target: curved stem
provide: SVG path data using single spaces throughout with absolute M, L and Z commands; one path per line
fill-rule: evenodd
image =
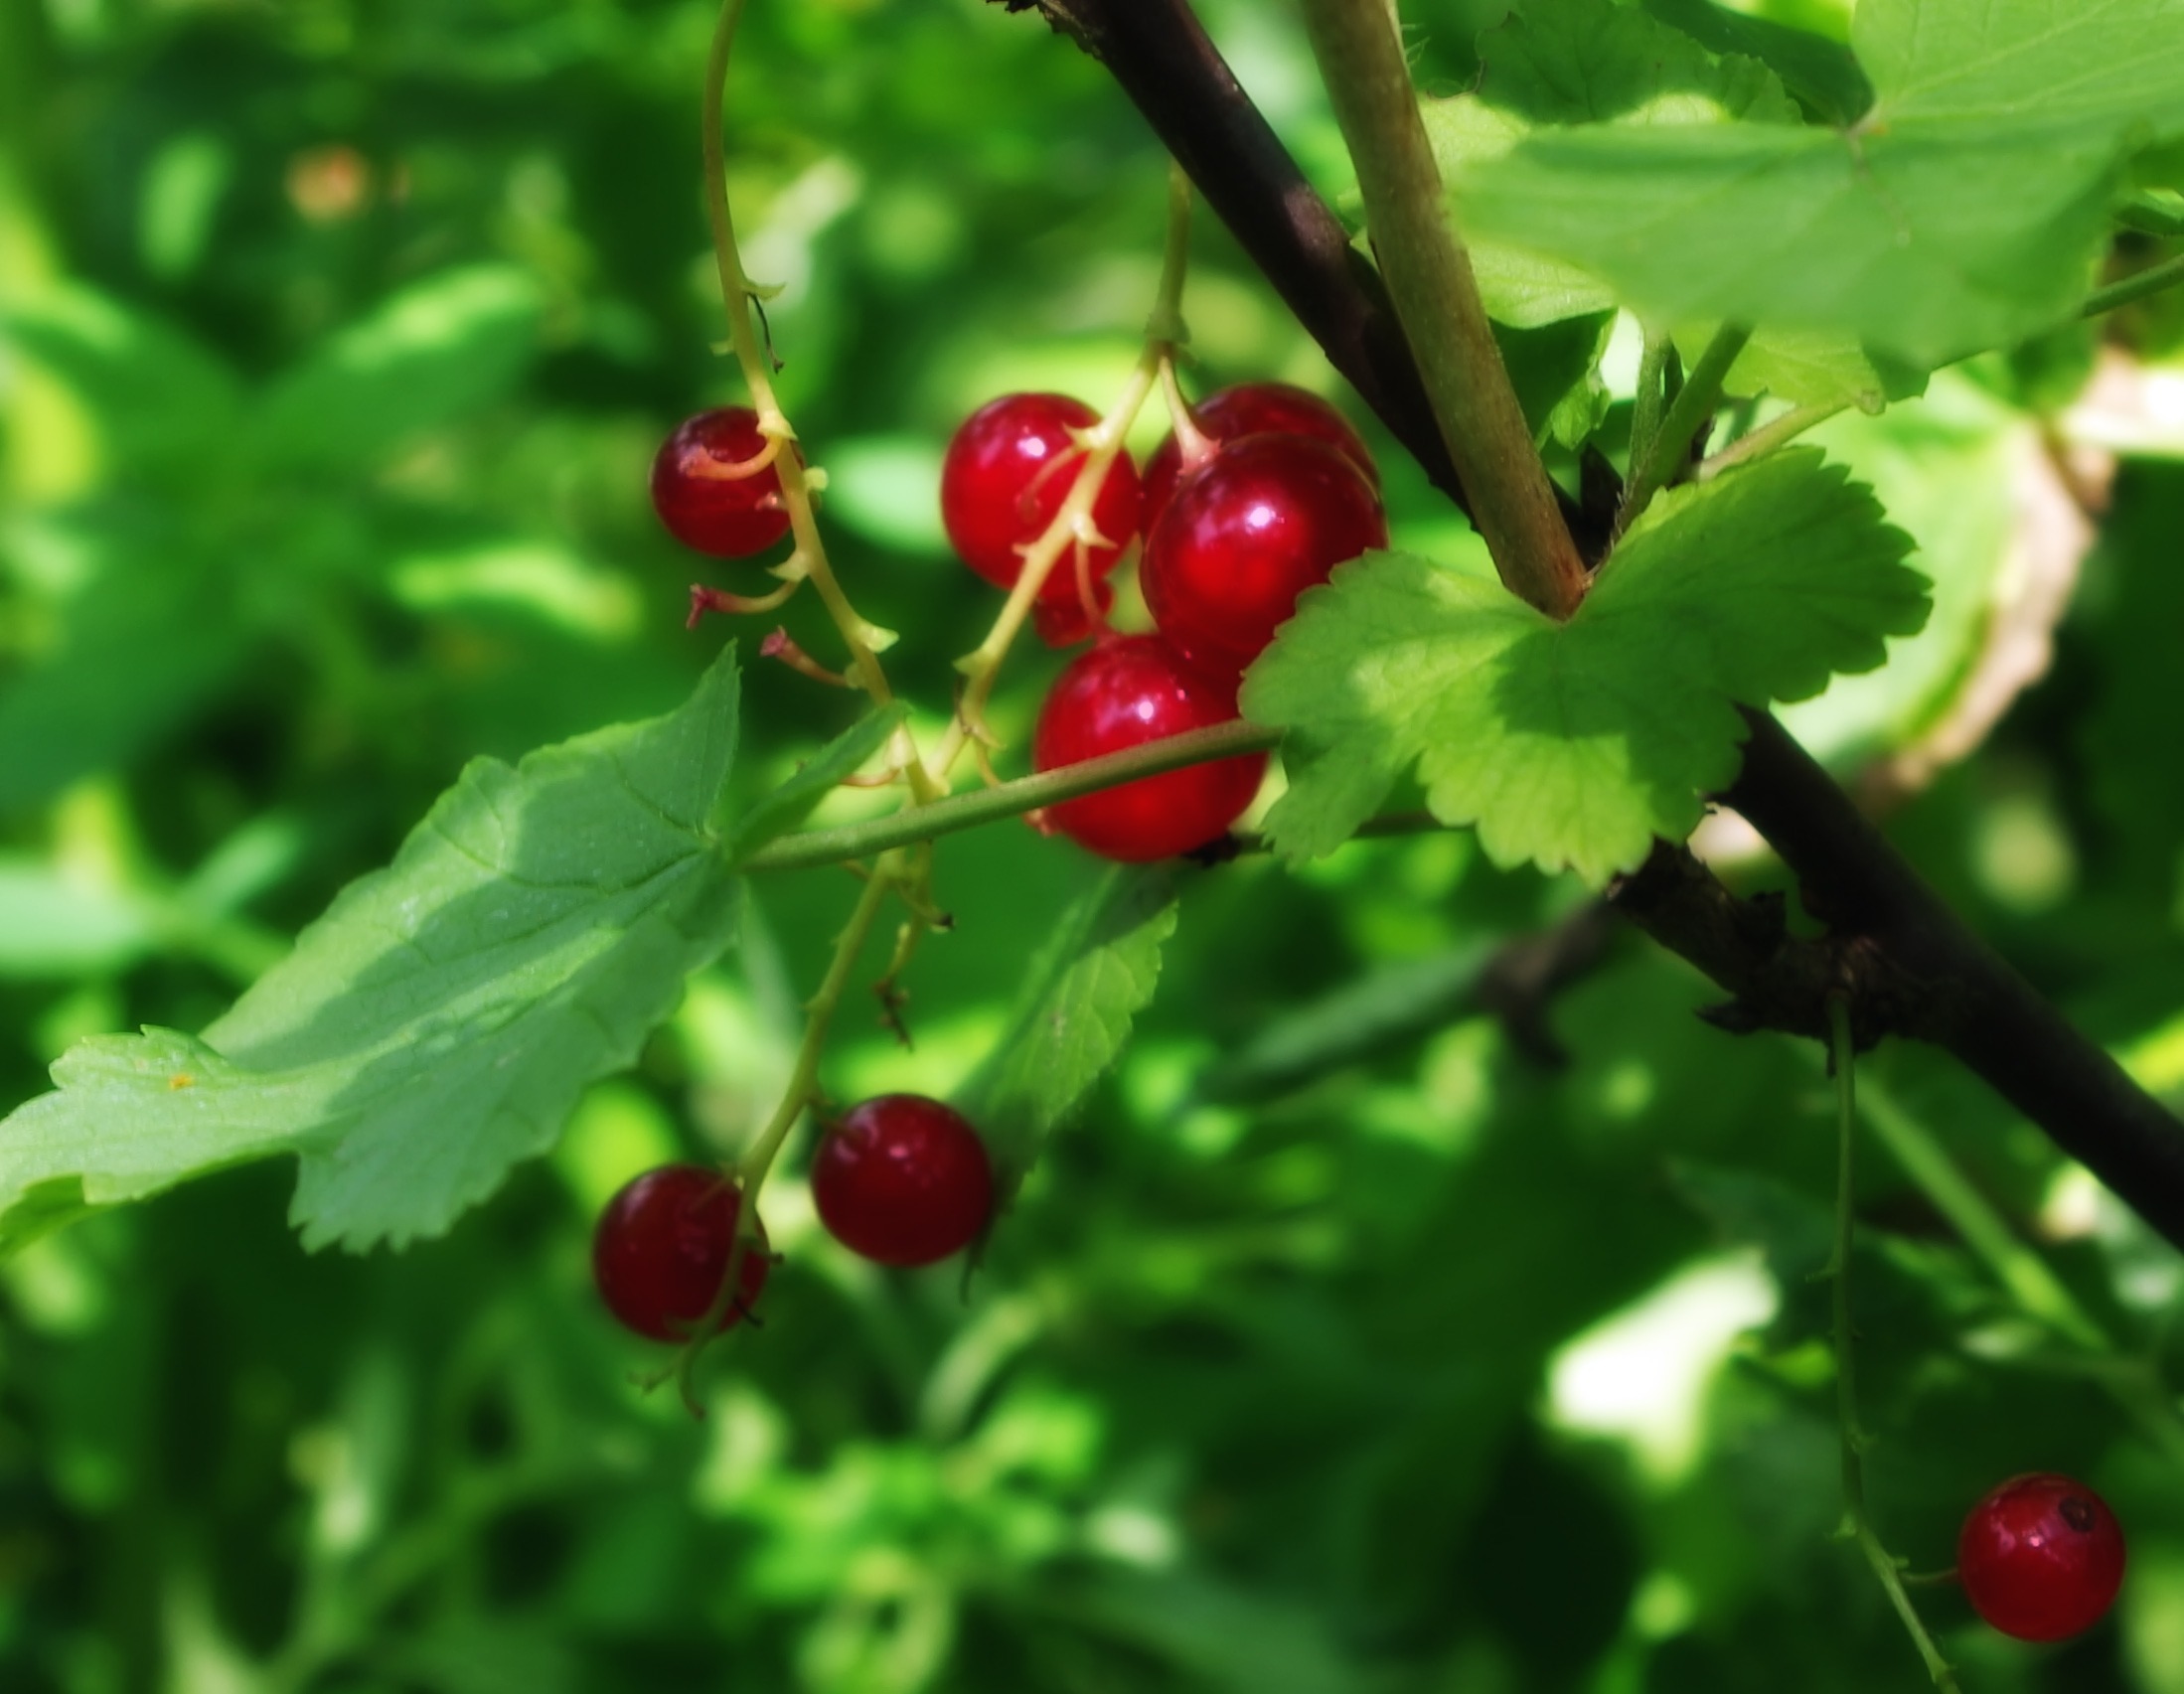
M 1725 323 L 1711 339 L 1672 401 L 1641 462 L 1634 460 L 1617 523 L 1619 537 L 1641 514 L 1654 495 L 1670 479 L 1688 455 L 1694 438 L 1720 404 L 1724 380 L 1753 333 L 1747 328 Z
M 1357 168 L 1371 237 L 1400 323 L 1420 367 L 1441 432 L 1503 584 L 1530 604 L 1558 620 L 1571 614 L 1586 591 L 1587 575 L 1499 355 L 1466 250 L 1447 218 L 1441 179 L 1422 122 L 1407 63 L 1387 0 L 1306 0 L 1306 24 L 1345 141 Z
M 743 872 L 786 870 L 838 863 L 1003 819 L 1142 778 L 1216 759 L 1269 750 L 1279 743 L 1281 731 L 1236 720 L 988 788 L 972 790 L 863 823 L 781 836 L 734 864 Z
M 1838 1182 L 1833 1247 L 1825 1274 L 1831 1279 L 1831 1307 L 1841 1447 L 1841 1474 L 1846 1535 L 1856 1543 L 1913 1639 L 1936 1686 L 1951 1694 L 1958 1690 L 1953 1671 L 1922 1622 L 1904 1585 L 1901 1567 L 1881 1542 L 1867 1515 L 1861 1458 L 1866 1439 L 1858 1422 L 1854 1362 L 1854 1335 L 1850 1303 L 1850 1269 L 1854 1242 L 1855 1101 L 1855 1050 L 1847 1000 L 1838 994 L 1828 1001 L 1830 1043 L 1837 1089 Z
M 2173 286 L 2184 284 L 2184 253 L 2096 290 L 2087 296 L 2078 313 L 2080 318 L 2092 318 Z
M 1694 473 L 1693 481 L 1705 482 L 1741 464 L 1770 453 L 1811 428 L 1851 406 L 1851 399 L 1812 402 L 1790 410 L 1753 429 L 1703 461 Z

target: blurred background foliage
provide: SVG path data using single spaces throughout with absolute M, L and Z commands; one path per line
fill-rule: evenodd
M 1820 1291 L 1833 1143 L 1816 1054 L 1704 1028 L 1705 984 L 1627 938 L 1550 1012 L 1557 1067 L 1464 999 L 1483 953 L 1568 912 L 1574 891 L 1487 867 L 1466 837 L 1359 846 L 1296 877 L 1252 859 L 1194 875 L 1159 999 L 1083 1127 L 1053 1147 L 966 1299 L 954 1271 L 884 1276 L 832 1247 L 793 1177 L 771 1189 L 769 1321 L 709 1376 L 703 1421 L 627 1382 L 650 1359 L 596 1309 L 585 1257 L 596 1206 L 641 1166 L 737 1148 L 769 1105 L 849 883 L 829 872 L 761 882 L 742 950 L 699 980 L 636 1073 L 593 1092 L 560 1148 L 443 1239 L 394 1257 L 304 1256 L 284 1225 L 285 1170 L 239 1170 L 51 1237 L 0 1266 L 0 1686 L 30 1694 L 546 1694 L 706 1689 L 1298 1694 L 1916 1688 L 1918 1663 L 1835 1525 L 1838 1460 Z M 471 754 L 505 755 L 678 701 L 726 631 L 681 628 L 691 560 L 655 530 L 643 488 L 654 445 L 685 412 L 734 396 L 699 211 L 695 113 L 709 8 L 681 0 L 0 0 L 0 1106 L 28 1098 L 72 1038 L 146 1023 L 201 1026 L 351 877 L 381 863 Z M 948 431 L 978 401 L 1011 386 L 1111 393 L 1132 355 L 1158 264 L 1165 162 L 1097 69 L 1035 22 L 967 0 L 758 0 L 734 72 L 731 184 L 800 431 L 830 473 L 833 545 L 865 610 L 903 634 L 894 672 L 934 721 L 992 601 L 944 552 L 932 489 Z M 1945 1589 L 1927 1605 L 1972 1690 L 2184 1690 L 2184 1434 L 2172 1396 L 2177 1260 L 1977 1088 L 1924 1053 L 1887 1051 L 1867 1068 L 1882 1144 L 1867 1161 L 1860 1307 L 1876 1516 L 1917 1568 L 1946 1566 L 1968 1501 L 2011 1471 L 2062 1467 L 2109 1491 L 2134 1548 L 2120 1623 L 2048 1651 L 1987 1635 Z M 2046 681 L 1977 753 L 1896 811 L 1893 832 L 1986 932 L 2159 1088 L 2184 1086 L 2179 463 L 2128 460 Z M 2011 568 L 2011 445 L 2053 439 L 2095 357 L 2092 332 L 2064 336 L 1834 439 L 1920 537 L 1957 633 L 1857 709 L 1823 701 L 1806 730 L 1848 760 L 1886 755 L 1932 726 Z M 854 1015 L 829 1062 L 834 1092 L 954 1087 L 1000 1029 L 1026 951 L 1093 868 L 1064 846 L 1007 826 L 946 843 L 939 883 L 959 922 L 917 965 L 911 1054 Z M 1205 381 L 1330 378 L 1216 229 L 1201 228 L 1188 306 Z M 1205 16 L 1288 140 L 1332 189 L 1344 172 L 1292 16 L 1249 0 L 1206 0 Z M 751 672 L 743 781 L 756 794 L 847 721 L 850 702 L 762 665 Z M 1417 10 L 1421 81 L 1462 87 L 1470 33 L 1502 8 L 1446 0 Z M 1381 440 L 1398 539 L 1460 553 L 1462 527 Z M 1053 661 L 1029 658 L 996 706 L 1018 746 Z M 2147 361 L 2174 361 L 2178 319 L 2157 303 L 2122 326 Z M 1801 0 L 1772 14 L 1840 35 L 1839 7 Z M 821 655 L 832 637 L 801 600 L 788 626 Z

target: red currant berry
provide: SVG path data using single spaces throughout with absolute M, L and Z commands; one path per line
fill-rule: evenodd
M 595 1279 L 610 1312 L 627 1327 L 650 1338 L 679 1341 L 708 1311 L 725 1276 L 740 1209 L 740 1191 L 720 1171 L 693 1165 L 669 1165 L 638 1175 L 615 1194 L 601 1214 L 592 1244 Z M 771 1269 L 761 1226 L 759 1242 L 747 1250 L 738 1278 L 738 1293 L 721 1321 L 724 1329 L 749 1314 Z
M 1098 413 L 1078 399 L 1053 393 L 1015 393 L 996 399 L 973 413 L 956 432 L 944 460 L 941 483 L 942 518 L 953 546 L 974 572 L 1005 590 L 1016 582 L 1023 562 L 1021 550 L 1039 539 L 1065 500 L 1085 456 L 1073 433 L 1098 423 Z M 1094 497 L 1090 515 L 1093 527 L 1109 543 L 1089 546 L 1085 563 L 1095 584 L 1113 569 L 1122 546 L 1137 529 L 1140 498 L 1138 472 L 1126 454 L 1118 454 Z M 1090 632 L 1072 546 L 1055 561 L 1036 600 L 1042 635 L 1062 646 Z
M 942 1102 L 914 1094 L 891 1094 L 861 1102 L 829 1128 L 818 1149 L 811 1175 L 813 1198 L 821 1220 L 832 1235 L 860 1256 L 888 1266 L 911 1267 L 932 1264 L 967 1247 L 987 1224 L 993 1201 L 992 1172 L 985 1146 L 968 1121 Z
M 1139 635 L 1110 640 L 1078 658 L 1057 679 L 1041 710 L 1034 736 L 1033 766 L 1043 772 L 1233 719 L 1237 715 L 1234 688 L 1195 673 L 1161 636 Z M 1200 847 L 1222 836 L 1252 801 L 1264 776 L 1266 757 L 1254 752 L 1141 779 L 1052 806 L 1047 815 L 1051 826 L 1097 854 L 1129 863 L 1158 860 Z
M 701 413 L 682 423 L 663 445 L 653 463 L 650 485 L 653 506 L 666 528 L 686 545 L 715 556 L 733 558 L 760 552 L 788 534 L 790 523 L 775 465 L 738 478 L 721 474 L 758 456 L 767 447 L 755 413 L 747 407 L 722 407 Z
M 1996 1629 L 2023 1640 L 2053 1641 L 2077 1634 L 2099 1621 L 2110 1608 L 2122 1579 L 2126 1551 L 2120 1527 L 2106 1503 L 2089 1487 L 2065 1475 L 2026 1474 L 2006 1481 L 1982 1498 L 1967 1515 L 1958 1542 L 1958 1574 L 1973 1609 Z
M 1263 434 L 1228 443 L 1212 460 L 1180 480 L 1146 544 L 1141 580 L 1148 605 L 1162 632 L 1186 659 L 1211 675 L 1234 679 L 1265 649 L 1305 589 L 1326 580 L 1335 565 L 1388 542 L 1386 524 L 1377 494 L 1351 461 L 1322 441 L 1295 435 Z
M 1380 487 L 1378 470 L 1362 438 L 1332 404 L 1303 388 L 1277 382 L 1241 385 L 1218 390 L 1191 409 L 1191 420 L 1215 445 L 1260 433 L 1298 434 L 1324 441 L 1348 456 L 1376 491 Z M 1171 433 L 1149 458 L 1143 474 L 1142 529 L 1149 535 L 1183 471 L 1181 444 Z

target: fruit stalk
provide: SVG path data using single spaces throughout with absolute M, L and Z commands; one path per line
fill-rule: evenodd
M 1855 1050 L 1847 1000 L 1837 995 L 1829 1000 L 1830 1048 L 1837 1089 L 1838 1181 L 1833 1248 L 1824 1275 L 1830 1279 L 1833 1345 L 1835 1357 L 1845 1536 L 1856 1543 L 1912 1637 L 1935 1684 L 1947 1694 L 1959 1694 L 1953 1672 L 1921 1620 L 1905 1587 L 1900 1566 L 1880 1540 L 1868 1517 L 1863 1486 L 1862 1454 L 1866 1438 L 1858 1423 L 1854 1363 L 1854 1339 L 1850 1303 L 1850 1267 L 1854 1240 L 1855 1107 Z
M 1369 231 L 1399 320 L 1419 366 L 1444 440 L 1504 586 L 1558 620 L 1576 610 L 1588 579 L 1501 360 L 1466 250 L 1448 219 L 1442 182 L 1420 118 L 1401 42 L 1385 0 L 1306 0 L 1305 13 L 1312 44 L 1359 177 Z

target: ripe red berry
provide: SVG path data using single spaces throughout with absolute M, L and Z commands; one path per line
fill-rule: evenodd
M 946 1104 L 915 1094 L 890 1094 L 862 1101 L 830 1127 L 821 1142 L 811 1172 L 812 1193 L 820 1218 L 831 1234 L 860 1256 L 888 1266 L 912 1267 L 932 1264 L 967 1247 L 985 1226 L 992 1210 L 993 1182 L 986 1147 L 968 1121 Z
M 973 571 L 1001 588 L 1013 587 L 1021 572 L 1023 548 L 1038 539 L 1063 504 L 1085 456 L 1073 433 L 1098 423 L 1098 414 L 1085 403 L 1065 395 L 1035 392 L 1005 395 L 978 409 L 957 431 L 945 456 L 941 482 L 942 518 L 953 546 Z M 1138 524 L 1140 488 L 1137 470 L 1126 454 L 1117 455 L 1094 497 L 1090 515 L 1094 528 L 1107 543 L 1088 547 L 1086 565 L 1095 584 L 1112 570 Z M 1092 624 L 1082 604 L 1073 546 L 1056 560 L 1038 595 L 1040 633 L 1053 645 L 1066 645 L 1089 634 Z
M 1967 1515 L 1958 1540 L 1958 1574 L 1971 1605 L 1988 1623 L 2007 1634 L 2026 1640 L 2053 1641 L 2079 1633 L 2099 1621 L 2110 1608 L 2121 1582 L 2126 1554 L 2121 1530 L 2107 1504 L 2090 1488 L 2066 1475 L 2026 1474 L 2004 1482 L 1980 1500 Z
M 1295 434 L 1322 440 L 1349 458 L 1377 491 L 1380 474 L 1362 438 L 1332 404 L 1306 389 L 1280 383 L 1254 383 L 1219 389 L 1191 408 L 1191 422 L 1217 445 L 1259 433 Z M 1143 474 L 1142 530 L 1149 535 L 1183 471 L 1181 443 L 1171 433 L 1149 458 Z
M 1042 772 L 1230 720 L 1237 715 L 1234 689 L 1192 671 L 1162 636 L 1142 635 L 1109 640 L 1078 658 L 1057 679 L 1042 707 L 1033 738 L 1033 766 Z M 1129 862 L 1153 861 L 1200 847 L 1222 836 L 1255 797 L 1267 765 L 1263 753 L 1232 757 L 1141 779 L 1053 806 L 1046 813 L 1051 826 L 1101 856 Z
M 692 1165 L 669 1165 L 638 1175 L 615 1194 L 600 1216 L 593 1242 L 594 1277 L 610 1312 L 629 1329 L 658 1340 L 680 1340 L 707 1312 L 721 1288 L 735 1234 L 741 1194 L 730 1179 L 717 1170 Z M 759 1242 L 747 1251 L 740 1270 L 737 1296 L 723 1317 L 722 1329 L 749 1314 L 771 1269 L 761 1225 Z
M 786 535 L 791 525 L 774 464 L 748 476 L 729 477 L 718 474 L 758 456 L 766 446 L 755 412 L 745 407 L 726 407 L 701 412 L 678 427 L 657 453 L 649 480 L 653 506 L 666 528 L 688 546 L 718 557 L 743 557 L 765 549 Z
M 1305 589 L 1326 580 L 1335 565 L 1388 542 L 1386 524 L 1377 494 L 1349 459 L 1320 440 L 1295 435 L 1261 434 L 1227 444 L 1211 461 L 1180 480 L 1146 544 L 1141 580 L 1148 605 L 1163 634 L 1192 663 L 1211 675 L 1233 679 L 1269 644 Z

